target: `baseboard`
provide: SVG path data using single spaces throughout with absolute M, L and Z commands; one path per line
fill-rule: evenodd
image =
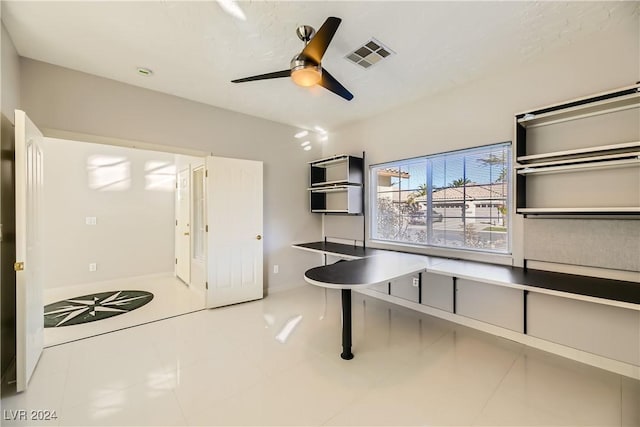
M 367 289 L 360 289 L 356 292 L 436 317 L 507 339 L 579 362 L 635 379 L 640 381 L 640 366 L 633 365 L 555 343 L 469 318 L 386 294 Z
M 116 278 L 99 281 L 82 283 L 80 284 L 74 284 L 69 286 L 59 287 L 45 288 L 44 291 L 55 291 L 61 289 L 69 290 L 77 288 L 80 289 L 87 286 L 94 285 L 102 285 L 107 286 L 111 284 L 117 284 L 124 280 L 128 281 L 135 280 L 142 280 L 158 278 L 175 277 L 173 271 L 167 271 L 167 272 L 144 274 L 146 275 L 131 276 L 127 276 Z
M 269 295 L 270 294 L 275 294 L 286 291 L 299 288 L 305 286 L 305 283 L 298 283 L 296 284 L 279 286 L 275 287 L 268 287 L 264 289 L 264 295 L 265 297 Z

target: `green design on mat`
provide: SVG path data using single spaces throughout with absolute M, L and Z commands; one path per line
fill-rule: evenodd
M 152 293 L 144 291 L 132 290 L 122 290 L 97 293 L 64 300 L 49 304 L 44 307 L 44 324 L 45 328 L 68 326 L 91 322 L 108 318 L 129 312 L 139 308 L 150 302 L 155 297 Z

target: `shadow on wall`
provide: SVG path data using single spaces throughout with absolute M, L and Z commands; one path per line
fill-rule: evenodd
M 0 145 L 1 149 L 0 168 L 0 222 L 2 226 L 2 240 L 0 244 L 0 297 L 1 331 L 0 335 L 1 347 L 1 361 L 0 372 L 4 381 L 15 357 L 16 341 L 15 296 L 15 273 L 13 267 L 16 255 L 15 250 L 15 190 L 14 186 L 15 156 L 15 142 L 14 129 L 10 120 L 2 113 L 1 120 L 1 132 Z

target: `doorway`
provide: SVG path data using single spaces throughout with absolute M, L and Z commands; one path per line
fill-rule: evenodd
M 181 225 L 181 235 L 188 239 L 190 208 L 190 171 L 177 173 L 177 154 L 44 137 L 43 154 L 45 160 L 44 213 L 44 261 L 45 347 L 204 309 L 206 296 L 203 290 L 190 286 L 190 240 L 185 244 L 174 236 L 178 211 L 186 209 L 185 222 Z M 178 246 L 187 251 L 185 269 L 179 270 L 175 255 Z M 179 185 L 184 177 L 187 187 Z M 176 203 L 184 199 L 186 205 Z

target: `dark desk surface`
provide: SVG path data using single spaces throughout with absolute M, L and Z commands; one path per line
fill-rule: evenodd
M 383 253 L 388 253 L 388 251 L 378 249 L 366 248 L 359 246 L 344 244 L 329 242 L 318 241 L 316 242 L 294 244 L 293 247 L 331 255 L 341 256 L 356 259 L 363 258 Z
M 434 258 L 426 256 L 386 251 L 380 251 L 380 254 L 351 261 L 344 261 L 324 266 L 313 268 L 305 272 L 305 281 L 318 286 L 340 289 L 351 289 L 365 287 L 380 283 L 388 282 L 397 278 L 423 272 L 434 262 Z
M 560 294 L 566 297 L 590 301 L 595 298 L 597 302 L 640 310 L 640 283 L 555 272 L 528 269 L 470 261 L 458 260 L 397 252 L 328 242 L 312 242 L 292 245 L 297 248 L 348 257 L 355 260 L 310 269 L 305 274 L 305 280 L 325 283 L 325 287 L 344 288 L 362 287 L 392 279 L 391 274 L 407 272 L 394 277 L 411 274 L 412 263 L 420 258 L 424 264 L 423 271 L 503 286 L 514 287 L 532 291 L 553 294 Z M 384 254 L 394 254 L 398 256 L 395 261 L 397 270 L 386 264 L 392 263 L 391 258 L 385 259 Z M 400 261 L 403 255 L 409 256 L 411 261 Z M 428 281 L 423 284 L 428 287 Z
M 429 272 L 500 285 L 514 286 L 536 291 L 536 288 L 634 304 L 640 304 L 640 283 L 555 272 L 497 265 L 470 261 L 456 260 L 448 260 L 441 263 L 437 263 L 428 269 Z

